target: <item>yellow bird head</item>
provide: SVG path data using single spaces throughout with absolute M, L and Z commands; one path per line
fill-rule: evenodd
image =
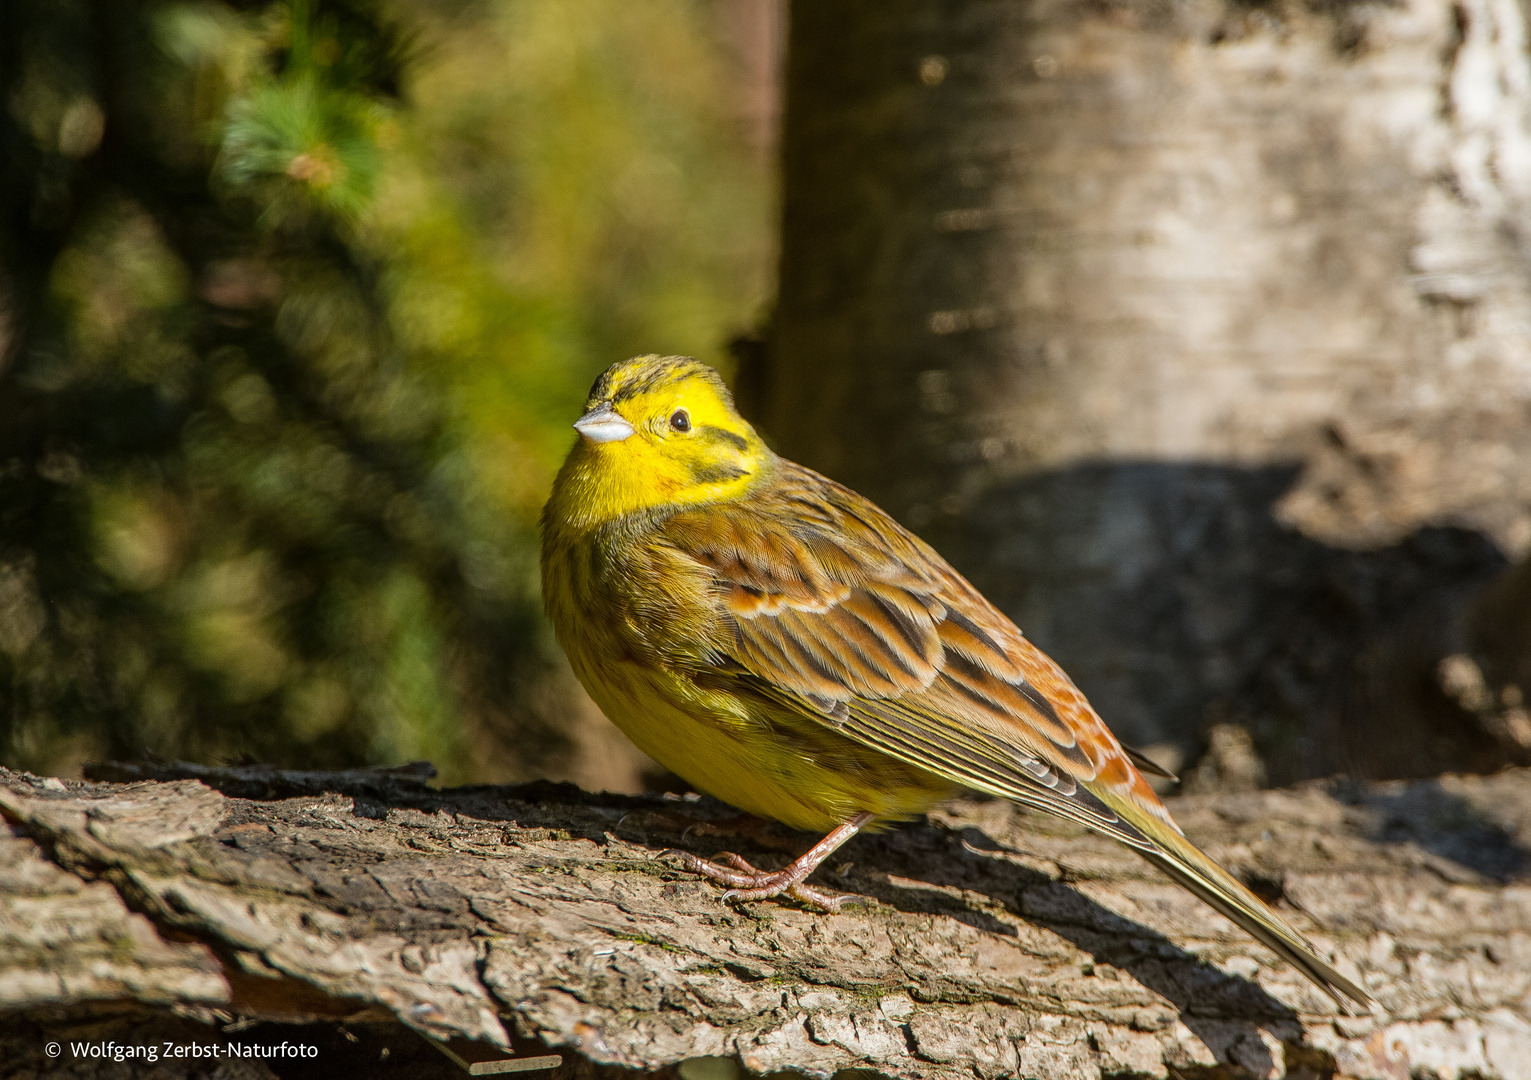
M 750 425 L 737 413 L 728 389 L 716 371 L 692 358 L 644 355 L 614 364 L 595 381 L 582 416 L 574 425 L 580 436 L 561 469 L 548 508 L 549 514 L 577 527 L 591 527 L 641 511 L 688 506 L 739 496 L 773 467 L 777 459 Z

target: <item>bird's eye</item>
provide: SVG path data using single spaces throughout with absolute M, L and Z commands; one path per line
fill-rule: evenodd
M 685 433 L 691 431 L 691 424 L 689 413 L 684 409 L 678 409 L 670 416 L 669 421 L 670 426 L 675 432 Z

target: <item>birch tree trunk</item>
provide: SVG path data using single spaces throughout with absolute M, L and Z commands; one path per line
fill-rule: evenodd
M 1274 782 L 1337 771 L 1400 777 L 1528 760 L 1531 726 L 1504 721 L 1520 690 L 1456 664 L 1491 626 L 1470 624 L 1468 600 L 1531 544 L 1531 84 L 1524 9 L 1512 0 L 1401 0 L 1395 4 L 1003 0 L 819 0 L 794 4 L 788 60 L 781 290 L 757 411 L 780 450 L 864 491 L 937 545 L 1069 670 L 1125 740 L 1195 755 L 1210 724 L 1250 728 Z

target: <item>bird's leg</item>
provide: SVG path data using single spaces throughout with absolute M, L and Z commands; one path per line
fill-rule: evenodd
M 726 867 L 683 851 L 673 850 L 665 853 L 679 855 L 689 870 L 733 887 L 723 894 L 723 899 L 752 900 L 764 899 L 783 894 L 831 911 L 837 910 L 844 903 L 857 897 L 846 895 L 832 897 L 803 884 L 804 880 L 837 849 L 875 817 L 871 812 L 860 812 L 835 829 L 783 870 L 772 872 L 758 870 L 736 853 L 722 852 L 716 856 Z

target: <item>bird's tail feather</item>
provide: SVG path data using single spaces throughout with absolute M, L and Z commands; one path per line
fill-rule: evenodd
M 1325 991 L 1343 1009 L 1347 1008 L 1345 997 L 1366 1009 L 1375 1005 L 1370 995 L 1318 956 L 1300 933 L 1285 922 L 1258 897 L 1176 830 L 1134 807 L 1120 805 L 1125 801 L 1105 794 L 1104 800 L 1154 844 L 1153 848 L 1135 847 L 1139 854 L 1281 957 Z

